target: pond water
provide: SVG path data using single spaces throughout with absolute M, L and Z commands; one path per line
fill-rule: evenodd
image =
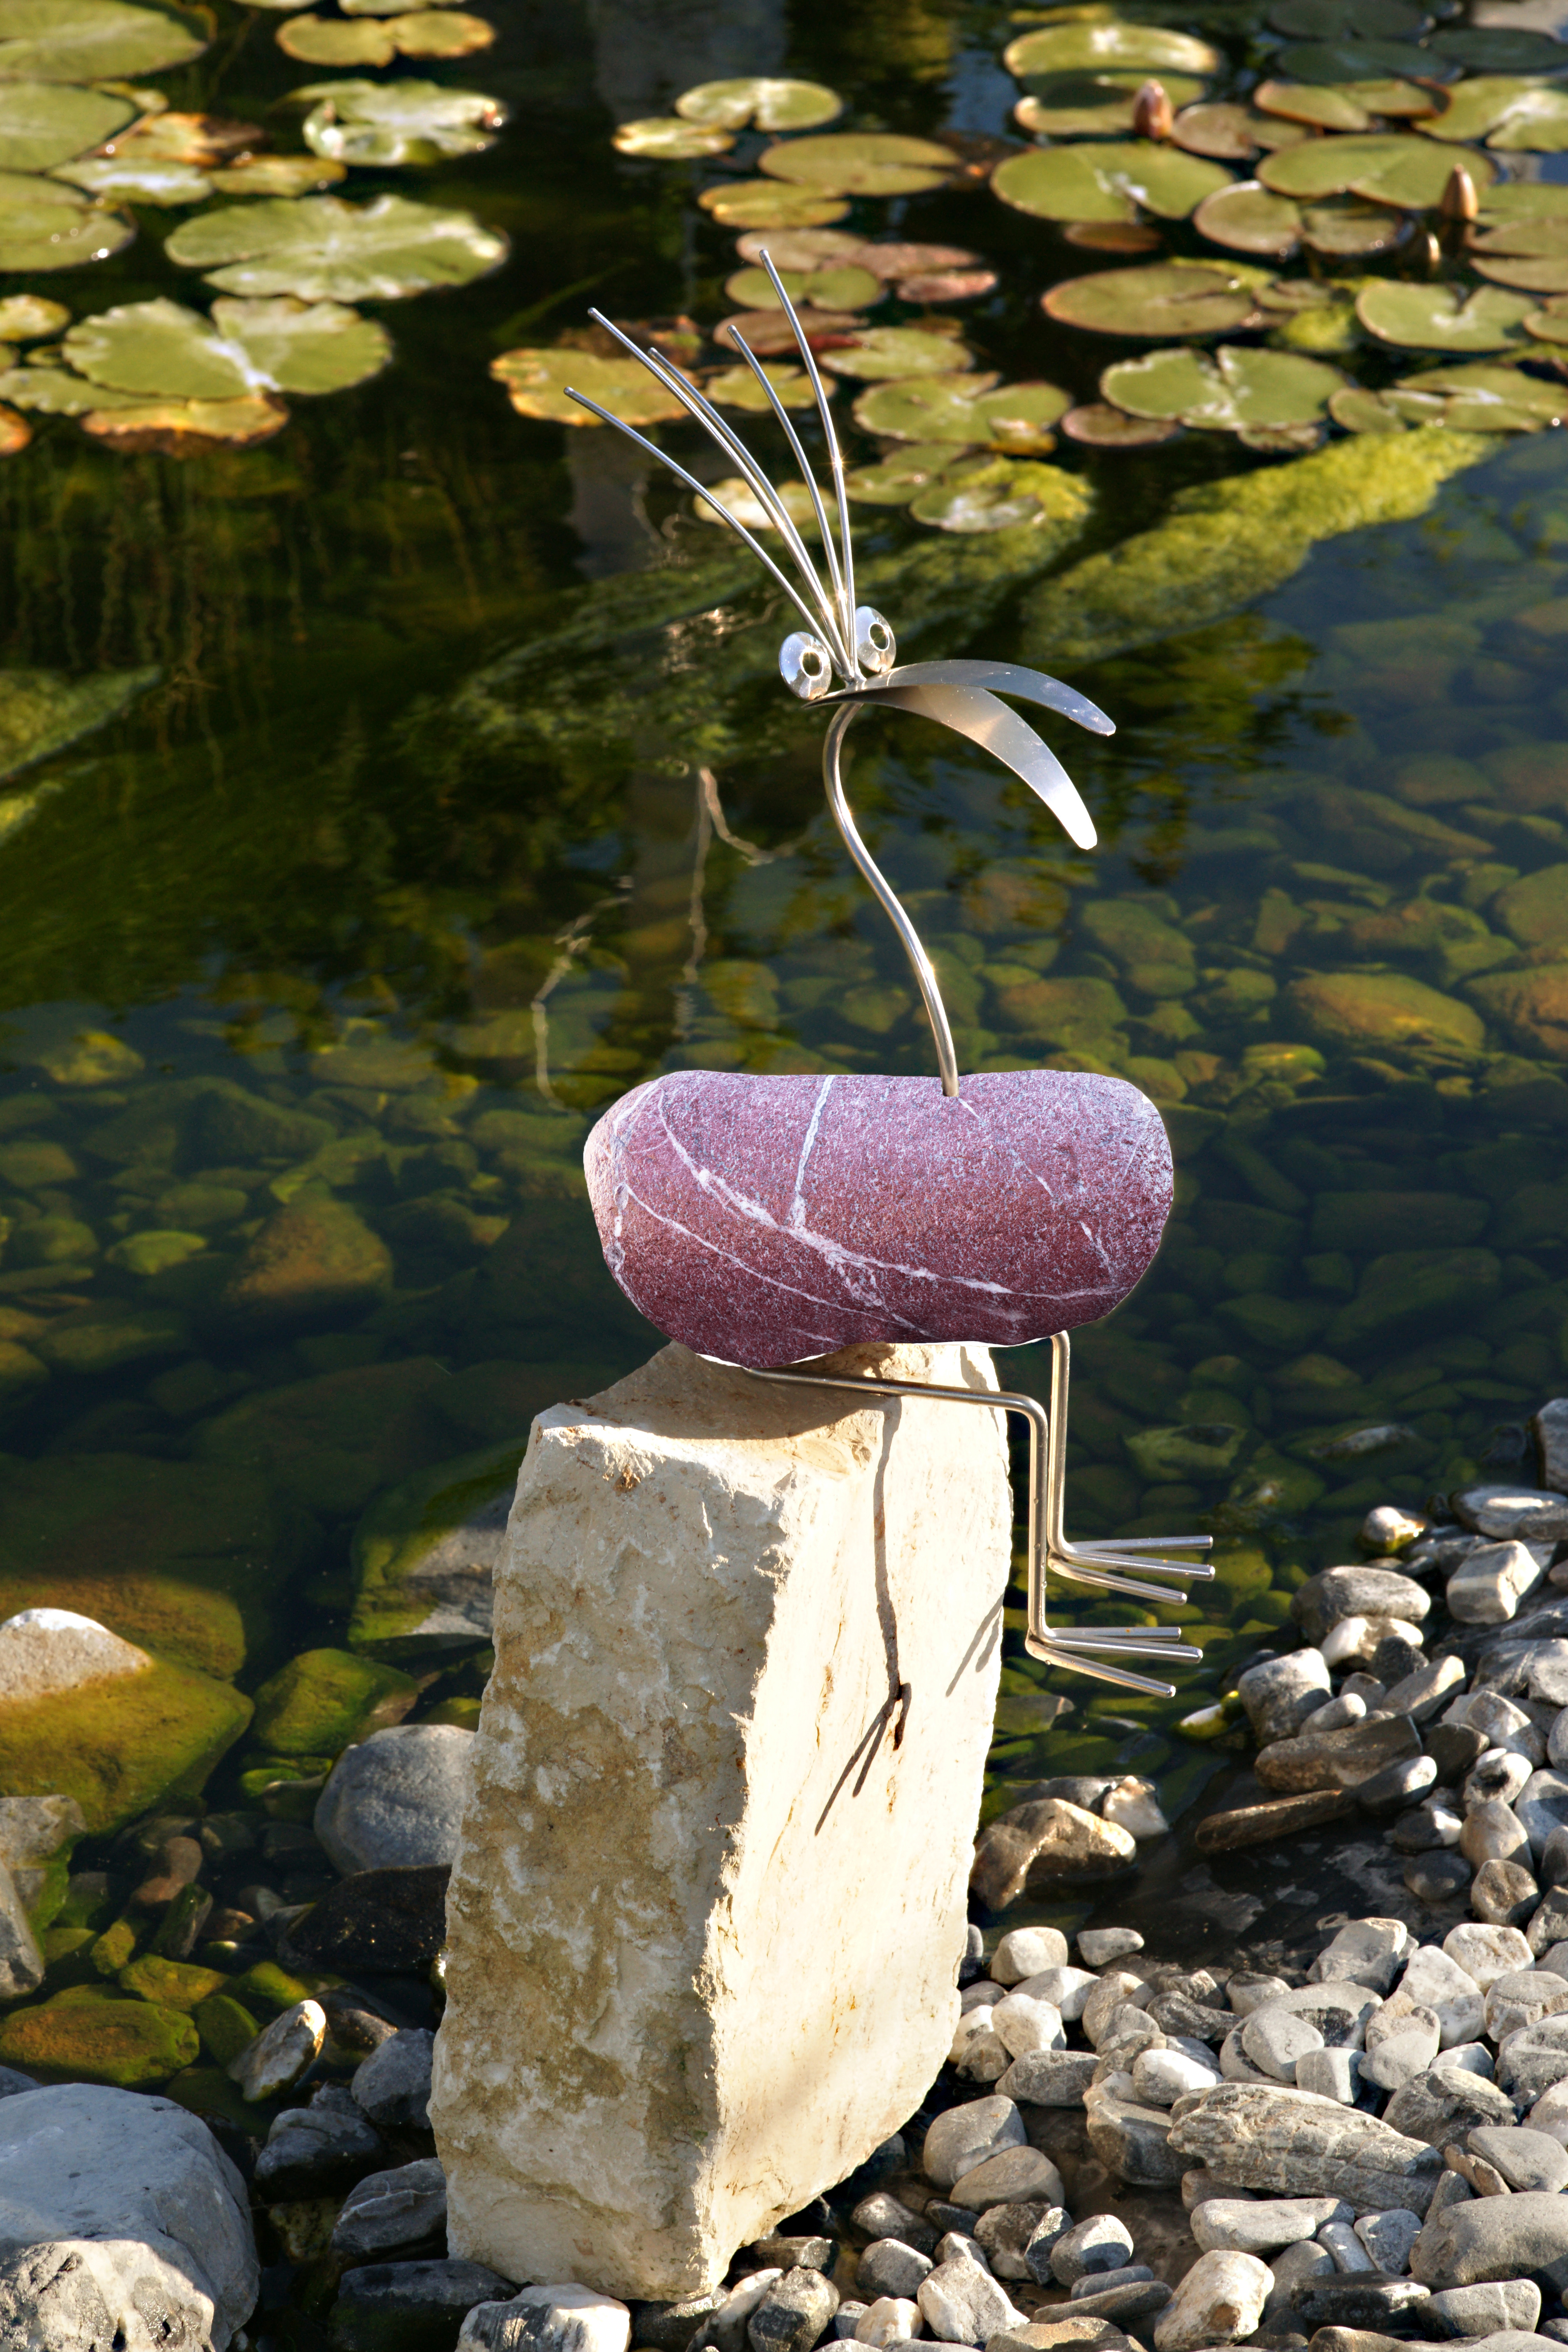
M 491 148 L 420 169 L 419 200 L 464 208 L 512 241 L 506 265 L 458 289 L 384 306 L 395 362 L 361 386 L 302 404 L 266 446 L 181 456 L 103 446 L 56 416 L 0 472 L 8 667 L 19 747 L 58 733 L 1 801 L 0 1041 L 0 1615 L 48 1601 L 101 1619 L 184 1667 L 253 1694 L 294 1654 L 377 1637 L 354 1531 L 400 1482 L 521 1444 L 532 1412 L 614 1381 L 658 1344 L 604 1272 L 580 1175 L 582 1139 L 605 1103 L 661 1068 L 926 1071 L 931 1057 L 896 942 L 849 870 L 821 802 L 818 719 L 787 702 L 772 674 L 779 616 L 741 556 L 618 441 L 514 414 L 489 362 L 579 324 L 591 300 L 625 317 L 722 316 L 734 236 L 695 205 L 708 167 L 616 157 L 609 130 L 712 75 L 789 69 L 840 90 L 858 127 L 997 139 L 1018 93 L 998 54 L 1024 16 L 972 5 L 536 7 L 487 0 L 493 48 L 412 72 L 500 99 L 511 119 Z M 1216 512 L 1205 547 L 1244 577 L 1229 604 L 1178 568 L 1155 623 L 1095 635 L 1073 567 L 1161 525 L 1178 493 L 1305 466 L 1200 431 L 1142 451 L 1060 446 L 1054 461 L 1093 499 L 1070 530 L 952 536 L 873 504 L 855 510 L 889 617 L 929 655 L 1018 655 L 1058 667 L 1119 721 L 1106 743 L 1043 721 L 1097 815 L 1103 846 L 1077 854 L 1020 785 L 917 721 L 857 729 L 853 787 L 872 845 L 940 958 L 963 1066 L 1100 1067 L 1133 1076 L 1166 1110 L 1180 1171 L 1178 1205 L 1155 1268 L 1122 1313 L 1075 1344 L 1069 1525 L 1082 1534 L 1216 1529 L 1218 1577 L 1177 1614 L 1205 1655 L 1169 1706 L 1068 1683 L 1028 1663 L 1011 1617 L 989 1810 L 1046 1772 L 1144 1770 L 1173 1814 L 1195 1800 L 1216 1758 L 1173 1729 L 1286 1622 L 1295 1583 L 1353 1549 L 1363 1514 L 1523 1460 L 1522 1421 L 1562 1381 L 1568 1300 L 1568 445 L 1558 433 L 1489 439 L 1396 519 L 1342 532 L 1271 572 L 1254 524 Z M 957 315 L 985 365 L 1091 397 L 1110 345 L 1042 318 L 1041 288 L 1100 263 L 975 182 L 855 206 L 850 226 L 978 249 L 1000 283 Z M 207 53 L 156 79 L 174 106 L 268 123 L 310 74 L 275 46 L 277 18 L 220 1 Z M 162 248 L 171 215 L 141 207 L 137 239 L 91 270 L 6 279 L 87 311 L 193 290 Z M 488 1659 L 481 1639 L 397 1639 L 424 1718 L 471 1722 Z M 234 1744 L 207 1785 L 215 1807 L 321 1769 L 278 1739 Z M 1247 56 L 1246 9 L 1191 17 Z M 721 470 L 683 426 L 666 436 L 708 479 Z M 408 190 L 410 173 L 365 172 L 353 194 Z M 1036 1386 L 1038 1357 L 1012 1351 L 1004 1381 Z

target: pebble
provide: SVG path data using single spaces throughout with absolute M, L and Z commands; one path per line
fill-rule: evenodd
M 1217 2250 L 1204 2252 L 1186 2273 L 1155 2325 L 1153 2337 L 1156 2352 L 1198 2352 L 1201 2347 L 1236 2343 L 1254 2333 L 1274 2280 L 1268 2266 L 1249 2253 Z
M 1394 2209 L 1380 2213 L 1364 2216 L 1354 2222 L 1354 2231 L 1368 2253 L 1373 2270 L 1386 2275 L 1398 2275 L 1407 2270 L 1411 2249 L 1424 2224 L 1421 2217 L 1407 2209 Z
M 1262 2255 L 1282 2247 L 1311 2239 L 1327 2224 L 1350 2219 L 1350 2208 L 1334 2197 L 1237 2200 L 1221 2194 L 1206 2200 L 1193 2211 L 1192 2233 L 1200 2249 L 1243 2252 Z
M 1005 2063 L 1032 2051 L 1065 2048 L 1064 2022 L 1060 2011 L 1048 2001 L 1015 1990 L 988 2010 L 989 2030 L 1004 2047 Z
M 1131 1928 L 1110 1927 L 1080 1931 L 1076 1939 L 1080 1958 L 1089 1969 L 1097 1969 L 1110 1962 L 1144 1949 L 1144 1939 L 1139 1932 Z
M 1095 1989 L 1100 1979 L 1089 1970 L 1065 1966 L 1047 1968 L 1020 1981 L 1016 1990 L 1030 1998 L 1045 2000 L 1056 2009 L 1065 2022 L 1079 2021 L 1089 1995 Z
M 1462 1624 L 1491 1624 L 1508 1622 L 1516 1615 L 1520 1602 L 1541 1582 L 1547 1563 L 1524 1541 L 1508 1540 L 1481 1545 L 1471 1551 L 1448 1581 L 1445 1597 L 1450 1615 Z M 1557 1497 L 1565 1529 L 1568 1533 L 1568 1506 Z
M 1490 1861 L 1512 1861 L 1522 1857 L 1527 1864 L 1531 1850 L 1528 1833 L 1510 1806 L 1491 1801 L 1477 1804 L 1467 1813 L 1458 1843 L 1461 1855 L 1477 1868 Z
M 1142 2282 L 1118 2274 L 1090 2294 L 1075 2289 L 1069 2302 L 1073 2316 L 1124 2323 L 1163 2309 L 1172 2299 L 1172 2289 L 1163 2281 L 1152 2279 Z M 1092 2286 L 1094 2282 L 1083 2282 L 1084 2289 Z
M 24 1703 L 62 1696 L 79 1687 L 111 1679 L 132 1677 L 151 1670 L 153 1662 L 147 1653 L 128 1643 L 94 1620 L 72 1611 L 32 1607 L 0 1622 L 0 1701 Z
M 1521 1860 L 1488 1860 L 1478 1871 L 1470 1889 L 1470 1906 L 1475 1917 L 1489 1924 L 1520 1926 L 1530 1920 L 1540 1900 L 1540 1886 Z
M 1553 2193 L 1531 2192 L 1470 2200 L 1448 2205 L 1425 2228 L 1411 2254 L 1414 2276 L 1429 2286 L 1447 2288 L 1492 2281 L 1531 2277 L 1568 2261 L 1568 2200 Z
M 837 2288 L 818 2270 L 798 2266 L 783 2273 L 773 2283 L 747 2321 L 746 2338 L 752 2352 L 810 2352 L 837 2312 L 840 2299 Z M 625 2337 L 609 2352 L 626 2352 Z M 596 2352 L 596 2347 L 584 2347 L 584 2352 Z M 552 2291 L 537 2288 L 537 2294 Z
M 1468 1886 L 1471 1877 L 1470 1866 L 1456 1854 L 1439 1852 L 1415 1855 L 1402 1873 L 1406 1887 L 1422 1901 L 1435 1906 L 1452 1901 Z
M 1386 2278 L 1368 2269 L 1362 2273 L 1323 2276 L 1304 2282 L 1292 2290 L 1290 2303 L 1300 2323 L 1310 2331 L 1324 2326 L 1364 2329 L 1386 2335 L 1405 2333 L 1407 2314 L 1417 2313 L 1427 2298 L 1427 2286 L 1410 2278 Z
M 262 2101 L 291 2086 L 320 2054 L 326 2034 L 326 2015 L 319 2002 L 306 1998 L 282 2011 L 230 2064 L 227 2071 L 247 2101 Z
M 1015 2062 L 997 2084 L 997 2092 L 1011 2104 L 1015 2101 L 1037 2106 L 1075 2108 L 1082 2105 L 1084 2094 L 1092 2080 L 1097 2063 L 1094 2052 L 1066 2051 L 1060 2052 L 1035 2052 Z
M 1480 2126 L 1468 2135 L 1468 2151 L 1492 2166 L 1511 2191 L 1557 2191 L 1568 2184 L 1568 2149 L 1547 2133 L 1522 2126 Z
M 626 2352 L 630 2340 L 631 2311 L 626 2305 L 590 2288 L 574 2284 L 525 2287 L 509 2299 L 480 2302 L 466 2314 L 458 2339 L 458 2346 L 484 2347 L 484 2352 Z
M 992 2206 L 977 2221 L 975 2234 L 995 2276 L 1016 2281 L 1031 2280 L 1043 2286 L 1054 2281 L 1049 2257 L 1056 2242 L 1072 2227 L 1071 2216 L 1063 2206 L 1045 2206 L 1033 2202 Z
M 330 1775 L 314 1811 L 313 1829 L 334 1865 L 343 1874 L 393 1866 L 450 1864 L 455 1856 L 458 1825 L 467 1790 L 474 1733 L 451 1725 L 402 1725 L 378 1730 L 363 1742 L 345 1750 Z
M 874 2303 L 858 2310 L 853 2327 L 843 2331 L 858 2342 L 879 2347 L 923 2334 L 923 2323 L 918 2305 L 911 2300 L 891 2296 L 879 2296 Z M 836 2321 L 844 2317 L 845 2306 L 841 2305 Z
M 1025 2316 L 1011 2302 L 1000 2283 L 973 2259 L 960 2258 L 941 2263 L 921 2282 L 917 2297 L 920 2312 L 931 2335 L 952 2343 L 984 2347 L 995 2333 L 1028 2325 Z M 763 2352 L 763 2347 L 753 2345 L 753 2352 Z
M 1360 2071 L 1363 2079 L 1388 2091 L 1396 2090 L 1426 2070 L 1438 2053 L 1442 2031 L 1436 2011 L 1406 1999 L 1401 2007 L 1392 1999 L 1381 2011 L 1373 2012 L 1366 2021 L 1364 2047 Z
M 1486 1750 L 1467 1777 L 1460 1795 L 1467 1811 L 1479 1802 L 1493 1800 L 1510 1805 L 1522 1790 L 1531 1776 L 1532 1768 L 1528 1759 L 1516 1751 L 1498 1748 Z
M 372 2122 L 383 2127 L 427 2126 L 435 2036 L 423 2029 L 401 2029 L 378 2046 L 358 2067 L 350 2085 L 356 2103 Z
M 1297 2062 L 1295 2080 L 1299 2088 L 1347 2105 L 1354 2103 L 1358 2093 L 1361 2063 L 1360 2053 L 1345 2048 L 1327 2048 L 1305 2053 Z
M 892 2238 L 928 2255 L 935 2246 L 936 2234 L 920 2215 L 888 2191 L 877 2190 L 855 2205 L 850 2217 L 854 2227 L 871 2239 Z
M 1540 2318 L 1542 2292 L 1533 2281 L 1521 2279 L 1489 2283 L 1436 2291 L 1422 2309 L 1423 2323 L 1435 2322 L 1445 2336 L 1455 2337 L 1480 2337 L 1502 2331 L 1533 2331 Z
M 1349 2221 L 1329 2221 L 1317 2232 L 1318 2242 L 1327 2249 L 1332 2257 L 1337 2272 L 1343 2273 L 1374 2273 L 1376 2266 L 1366 2248 Z
M 1017 2106 L 1010 2096 L 996 2095 L 975 2100 L 947 2111 L 931 2124 L 922 2147 L 921 2166 L 926 2177 L 941 2189 L 952 2188 L 966 2164 L 973 2168 L 984 2158 L 1027 2144 L 1027 2135 Z M 1039 2058 L 1052 2053 L 1035 2053 L 1027 2063 L 1037 2063 Z
M 1467 1677 L 1462 1659 L 1450 1655 L 1432 1662 L 1413 1671 L 1388 1689 L 1384 1703 L 1396 1712 L 1406 1714 L 1420 1725 L 1429 1721 L 1450 1694 L 1462 1687 Z
M 1442 1948 L 1472 1979 L 1483 1994 L 1496 1979 L 1511 1971 L 1530 1969 L 1533 1958 L 1526 1937 L 1517 1928 L 1467 1922 L 1455 1927 L 1443 1939 Z
M 322 2084 L 307 2107 L 286 2109 L 273 2120 L 255 2167 L 254 2180 L 258 2193 L 266 2203 L 330 2195 L 344 2190 L 376 2166 L 385 2155 L 384 2144 L 348 2091 L 339 2084 Z
M 1167 2047 L 1142 2051 L 1131 2066 L 1131 2079 L 1135 2095 L 1142 2101 L 1158 2107 L 1169 2107 L 1177 2097 L 1209 2087 L 1221 2077 L 1213 2063 L 1204 2063 L 1181 2051 Z
M 960 2172 L 953 2185 L 969 2210 L 980 2214 L 993 2205 L 1036 2200 L 1057 2206 L 1065 2200 L 1063 2179 L 1055 2164 L 1038 2150 L 1028 2146 L 1008 2147 Z
M 1067 1967 L 1070 1954 L 1067 1937 L 1058 1930 L 1051 1927 L 1016 1928 L 1001 1937 L 991 1958 L 990 1970 L 993 1980 L 1005 1989 L 1048 1969 Z
M 1403 1920 L 1369 1918 L 1349 1922 L 1339 1929 L 1308 1972 L 1310 1983 L 1350 1982 L 1384 1994 L 1390 1990 L 1415 1941 Z
M 911 2246 L 896 2239 L 889 2238 L 874 2242 L 860 2253 L 856 2274 L 857 2289 L 877 2300 L 913 2298 L 921 2282 L 933 2267 L 932 2260 Z
M 1496 1978 L 1486 1993 L 1484 2012 L 1489 2037 L 1500 2043 L 1508 2036 L 1537 2022 L 1544 2017 L 1568 2007 L 1568 1980 L 1536 1968 L 1527 1968 Z
M 445 2244 L 447 2220 L 447 2195 L 443 2168 L 436 2158 L 422 2158 L 392 2169 L 374 2172 L 360 2179 L 345 2199 L 332 2230 L 331 2252 L 355 2262 L 411 2253 L 428 2243 Z
M 1131 2260 L 1134 2250 L 1132 2235 L 1124 2223 L 1111 2213 L 1087 2218 L 1058 2238 L 1051 2250 L 1050 2269 L 1058 2283 L 1069 2288 L 1083 2276 L 1121 2268 Z
M 1384 2112 L 1384 2122 L 1402 2135 L 1436 2148 L 1478 2123 L 1514 2120 L 1513 2105 L 1502 2090 L 1474 2073 L 1456 2067 L 1432 2067 L 1394 2094 Z
M 1075 2282 L 1069 2292 L 1069 2301 L 1080 2304 L 1089 2296 L 1102 2293 L 1110 2293 L 1128 2285 L 1143 2285 L 1151 2282 L 1155 2274 L 1146 2264 L 1130 2263 L 1111 2271 L 1087 2273 Z

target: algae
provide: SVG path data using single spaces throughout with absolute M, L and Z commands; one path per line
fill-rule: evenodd
M 417 1699 L 419 1684 L 395 1668 L 342 1651 L 320 1649 L 300 1653 L 258 1690 L 252 1735 L 279 1757 L 314 1758 L 336 1755 L 342 1748 L 403 1718 Z
M 89 1830 L 99 1833 L 134 1818 L 167 1796 L 198 1796 L 212 1770 L 250 1722 L 252 1702 L 229 1685 L 159 1660 L 146 1671 L 37 1700 L 0 1706 L 0 1780 L 13 1795 L 63 1793 L 79 1801 Z

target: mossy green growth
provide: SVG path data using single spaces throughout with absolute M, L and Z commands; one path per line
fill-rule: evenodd
M 1292 1012 L 1323 1043 L 1359 1047 L 1398 1046 L 1474 1055 L 1481 1050 L 1485 1035 L 1483 1023 L 1470 1007 L 1406 974 L 1388 972 L 1318 972 L 1301 975 L 1288 991 Z
M 69 1883 L 69 1861 L 68 1852 L 56 1854 L 43 1865 L 40 1884 L 32 1900 L 26 1906 L 29 1922 L 36 1936 L 40 1936 L 56 1922 L 66 1902 Z
M 1025 602 L 1023 658 L 1055 667 L 1087 663 L 1226 618 L 1281 584 L 1301 566 L 1315 543 L 1371 524 L 1408 520 L 1426 511 L 1447 477 L 1497 453 L 1495 437 L 1425 426 L 1404 436 L 1356 436 L 1293 462 L 1191 488 L 1176 495 L 1166 520 L 1106 551 L 1090 556 L 1032 593 Z
M 104 1979 L 115 1978 L 133 1956 L 140 1938 L 140 1926 L 128 1918 L 121 1918 L 114 1922 L 99 1935 L 90 1948 L 91 1962 L 98 1974 Z
M 221 1972 L 147 1954 L 132 1961 L 119 1972 L 117 1981 L 122 1990 L 163 2007 L 189 2013 L 229 1981 Z
M 249 2011 L 228 1991 L 215 1991 L 194 2005 L 191 2012 L 200 2035 L 202 2051 L 219 2066 L 226 2067 L 255 2039 L 261 2028 Z
M 222 2063 L 188 2065 L 162 2085 L 163 2095 L 200 2116 L 214 2116 L 237 2126 L 252 2137 L 264 2128 L 280 2102 L 258 2105 L 246 2101 L 237 2084 L 230 2080 Z
M 41 2007 L 14 2011 L 0 2024 L 0 2063 L 32 2074 L 44 2083 L 79 2081 L 135 2090 L 155 2087 L 199 2056 L 199 2035 L 192 2020 L 176 2011 L 139 2000 L 72 1999 L 68 1994 Z
M 270 1751 L 287 1759 L 334 1756 L 353 1741 L 401 1720 L 417 1698 L 419 1684 L 397 1668 L 342 1651 L 319 1648 L 297 1655 L 258 1691 L 253 1732 Z
M 228 1685 L 156 1660 L 146 1671 L 40 1700 L 0 1706 L 0 1783 L 15 1795 L 64 1792 L 80 1802 L 89 1831 L 99 1834 L 144 1812 L 163 1797 L 198 1795 L 216 1765 L 248 1726 L 252 1701 Z
M 448 1645 L 487 1639 L 489 1622 L 489 1581 L 528 1439 L 525 1431 L 497 1446 L 454 1459 L 390 1489 L 371 1505 L 355 1531 L 351 1552 L 357 1591 L 347 1638 L 356 1650 Z
M 224 1307 L 248 1326 L 271 1330 L 367 1311 L 391 1284 L 394 1263 L 385 1244 L 349 1204 L 331 1194 L 312 1192 L 299 1194 L 272 1216 L 253 1239 L 224 1293 Z
M 1402 1330 L 1451 1327 L 1452 1318 L 1472 1314 L 1498 1290 L 1502 1266 L 1494 1252 L 1481 1248 L 1393 1251 L 1370 1261 L 1355 1298 L 1340 1310 L 1326 1330 L 1325 1344 L 1331 1349 L 1352 1349 Z
M 262 1961 L 228 1983 L 228 1995 L 237 2002 L 273 2014 L 280 2013 L 294 2004 L 342 1981 L 337 1977 L 310 1974 L 308 1978 L 295 1977 L 272 1961 Z

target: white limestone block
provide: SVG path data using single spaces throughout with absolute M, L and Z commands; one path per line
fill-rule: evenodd
M 1012 1519 L 1001 1416 L 961 1405 L 773 1386 L 671 1345 L 602 1396 L 551 1409 L 535 1423 L 496 1573 L 496 1664 L 484 1704 L 447 1906 L 447 2004 L 437 2043 L 430 2115 L 448 2183 L 449 2249 L 515 2278 L 574 2281 L 617 2296 L 666 2301 L 712 2287 L 732 2254 L 854 2169 L 916 2109 L 954 2039 L 969 1869 L 994 1699 Z M 985 1390 L 995 1383 L 984 1349 L 857 1345 L 822 1367 Z

